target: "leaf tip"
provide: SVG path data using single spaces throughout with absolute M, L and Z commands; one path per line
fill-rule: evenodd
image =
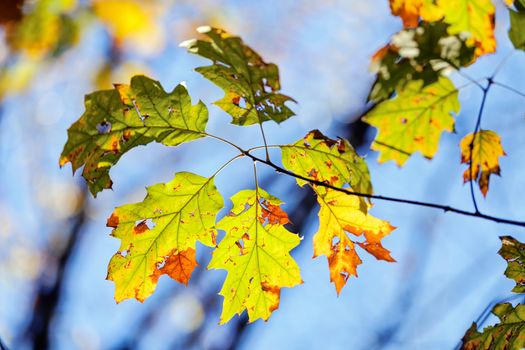
M 196 29 L 197 32 L 203 34 L 207 33 L 211 31 L 212 31 L 212 27 L 205 25 L 206 26 L 201 26 L 197 28 Z

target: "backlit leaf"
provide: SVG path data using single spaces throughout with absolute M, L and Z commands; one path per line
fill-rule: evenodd
M 518 293 L 525 293 L 525 244 L 524 244 L 509 236 L 500 237 L 502 242 L 502 246 L 498 253 L 506 260 L 508 264 L 504 275 L 515 281 L 516 285 L 512 291 Z
M 380 152 L 378 160 L 382 162 L 393 160 L 401 167 L 411 155 L 419 150 L 426 158 L 432 158 L 437 151 L 440 136 L 443 131 L 454 131 L 454 122 L 453 113 L 458 113 L 460 106 L 458 98 L 458 92 L 450 80 L 441 76 L 436 83 L 423 87 L 423 80 L 409 82 L 394 98 L 380 103 L 363 117 L 364 121 L 378 129 L 378 133 L 371 147 L 373 149 Z
M 499 135 L 496 132 L 488 130 L 481 130 L 475 134 L 471 133 L 467 135 L 462 139 L 460 144 L 461 152 L 461 162 L 470 165 L 464 172 L 463 177 L 465 183 L 473 180 L 477 182 L 483 195 L 486 196 L 489 188 L 489 182 L 491 174 L 500 175 L 499 157 L 505 155 Z
M 350 185 L 357 193 L 372 194 L 372 186 L 368 167 L 364 159 L 357 154 L 354 149 L 348 141 L 344 139 L 333 140 L 324 135 L 318 130 L 311 131 L 303 138 L 291 145 L 281 145 L 282 161 L 285 168 L 299 175 L 315 180 L 322 181 L 337 187 L 342 187 L 346 184 Z M 299 186 L 304 186 L 307 182 L 301 179 L 296 179 Z M 365 213 L 367 206 L 361 196 L 362 208 Z M 318 191 L 322 191 L 325 189 L 319 186 Z
M 496 40 L 494 34 L 494 14 L 495 10 L 494 6 L 490 0 L 438 0 L 438 5 L 444 14 L 444 22 L 451 25 L 448 30 L 451 35 L 460 34 L 466 34 L 468 38 L 467 41 L 472 46 L 476 47 L 476 56 L 496 52 Z
M 514 307 L 509 303 L 503 303 L 495 306 L 492 311 L 501 321 L 493 326 L 486 327 L 482 332 L 477 331 L 477 324 L 474 322 L 463 338 L 463 343 L 461 349 L 466 350 L 522 350 L 525 346 L 525 305 L 518 305 Z
M 392 14 L 401 18 L 405 27 L 415 27 L 418 25 L 419 17 L 422 17 L 426 21 L 434 21 L 439 20 L 442 15 L 441 10 L 436 6 L 432 0 L 390 0 L 390 5 Z
M 357 276 L 357 266 L 362 263 L 355 249 L 355 243 L 378 259 L 392 262 L 396 261 L 390 255 L 389 251 L 382 246 L 381 239 L 387 235 L 395 228 L 387 222 L 379 219 L 361 211 L 359 197 L 346 194 L 335 190 L 327 189 L 325 194 L 318 194 L 318 201 L 320 206 L 319 217 L 319 229 L 313 238 L 314 252 L 314 257 L 322 255 L 327 256 L 330 270 L 330 280 L 334 283 L 338 295 L 351 275 Z M 353 240 L 360 236 L 364 236 L 364 241 L 358 242 Z M 349 237 L 348 233 L 354 235 Z M 315 187 L 316 193 L 318 187 Z
M 134 76 L 131 81 L 131 85 L 117 85 L 115 89 L 95 92 L 85 97 L 85 111 L 81 118 L 68 129 L 68 139 L 60 158 L 60 166 L 70 162 L 74 171 L 84 165 L 82 175 L 86 180 L 91 192 L 95 195 L 104 189 L 111 188 L 112 182 L 109 176 L 109 169 L 117 163 L 121 156 L 134 147 L 155 141 L 171 146 L 203 137 L 208 117 L 207 109 L 202 102 L 192 106 L 190 97 L 185 87 L 179 84 L 171 93 L 165 92 L 160 83 L 143 76 Z
M 117 207 L 106 224 L 114 228 L 112 235 L 122 241 L 119 250 L 110 260 L 107 279 L 115 282 L 115 298 L 117 302 L 130 298 L 136 298 L 142 302 L 154 292 L 160 275 L 166 274 L 179 282 L 187 284 L 194 268 L 197 264 L 195 257 L 196 241 L 208 246 L 214 246 L 217 234 L 214 226 L 217 213 L 223 206 L 223 199 L 214 184 L 213 178 L 205 178 L 191 173 L 184 172 L 176 174 L 172 181 L 147 187 L 148 193 L 143 202 Z
M 391 9 L 393 14 L 401 16 L 404 22 L 405 26 L 415 26 L 420 16 L 424 21 L 433 22 L 441 20 L 450 25 L 448 29 L 449 34 L 454 35 L 461 35 L 467 38 L 468 45 L 476 48 L 476 56 L 480 56 L 484 54 L 495 52 L 496 48 L 496 41 L 494 35 L 494 14 L 495 10 L 491 0 L 390 0 Z
M 289 252 L 301 242 L 299 236 L 292 233 L 285 229 L 283 225 L 289 222 L 286 214 L 280 207 L 281 201 L 260 188 L 253 190 L 244 190 L 239 192 L 232 197 L 233 207 L 231 212 L 217 223 L 217 227 L 227 233 L 214 252 L 208 268 L 217 269 L 224 269 L 228 271 L 226 279 L 220 293 L 224 298 L 223 307 L 220 322 L 224 323 L 231 319 L 235 314 L 241 314 L 246 308 L 250 323 L 260 318 L 267 320 L 273 311 L 278 308 L 280 300 L 280 291 L 282 287 L 291 287 L 302 283 L 299 268 Z
M 212 65 L 198 68 L 195 70 L 224 90 L 226 96 L 214 103 L 233 117 L 232 123 L 238 125 L 250 125 L 271 120 L 280 123 L 295 114 L 284 104 L 288 101 L 294 101 L 289 97 L 280 93 L 280 85 L 278 67 L 272 63 L 266 63 L 256 52 L 246 45 L 239 37 L 233 36 L 221 29 L 206 26 L 198 28 L 199 32 L 207 36 L 210 40 L 189 40 L 180 45 L 187 47 L 188 51 L 213 61 Z

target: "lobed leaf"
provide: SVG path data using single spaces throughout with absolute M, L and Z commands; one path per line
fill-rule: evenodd
M 503 303 L 495 306 L 492 311 L 500 320 L 496 325 L 487 327 L 481 332 L 478 331 L 476 323 L 473 323 L 462 339 L 463 343 L 461 349 L 466 350 L 522 350 L 525 346 L 525 305 L 518 305 L 514 307 L 509 303 Z
M 311 179 L 324 182 L 337 187 L 342 187 L 346 184 L 350 185 L 356 192 L 367 194 L 372 194 L 372 186 L 368 167 L 363 158 L 358 155 L 350 143 L 344 139 L 333 140 L 324 135 L 318 130 L 314 130 L 309 132 L 306 136 L 293 144 L 280 146 L 282 153 L 282 161 L 285 168 L 295 173 Z M 364 199 L 360 197 L 361 209 L 366 213 L 367 205 Z M 301 179 L 296 179 L 299 186 L 304 186 L 307 182 Z M 317 191 L 323 191 L 323 188 L 319 187 Z
M 475 48 L 476 57 L 485 54 L 495 52 L 496 48 L 496 42 L 494 34 L 494 14 L 495 10 L 494 6 L 490 0 L 390 0 L 391 7 L 393 15 L 400 15 L 407 26 L 415 26 L 419 16 L 425 21 L 432 22 L 441 20 L 445 23 L 449 24 L 448 31 L 449 35 L 461 35 L 465 37 L 468 45 Z
M 142 76 L 136 76 L 131 79 L 131 85 L 116 85 L 114 90 L 97 91 L 85 97 L 85 112 L 68 130 L 68 139 L 60 156 L 60 167 L 70 162 L 74 171 L 83 166 L 82 176 L 86 179 L 90 190 L 93 195 L 113 185 L 108 172 L 119 160 L 122 155 L 133 148 L 155 141 L 169 146 L 173 146 L 205 136 L 205 129 L 208 117 L 207 107 L 201 102 L 193 106 L 185 86 L 179 85 L 170 93 L 166 93 L 158 81 Z
M 289 252 L 301 242 L 299 236 L 292 233 L 285 229 L 283 225 L 289 222 L 288 217 L 280 207 L 281 201 L 260 188 L 253 190 L 244 190 L 239 192 L 232 197 L 233 207 L 230 213 L 217 223 L 217 227 L 227 233 L 214 252 L 208 268 L 227 270 L 228 274 L 220 293 L 224 298 L 220 323 L 225 323 L 236 314 L 241 314 L 246 308 L 250 323 L 260 318 L 267 320 L 273 311 L 278 308 L 280 300 L 280 291 L 282 287 L 292 287 L 302 283 L 299 268 Z
M 525 293 L 525 245 L 512 237 L 508 236 L 499 237 L 502 242 L 502 246 L 498 253 L 506 260 L 508 264 L 504 275 L 515 281 L 516 285 L 512 291 L 518 293 Z
M 223 199 L 214 184 L 213 178 L 206 178 L 187 172 L 176 173 L 172 181 L 147 187 L 147 195 L 142 202 L 117 207 L 108 220 L 107 225 L 114 228 L 112 235 L 121 240 L 119 251 L 113 256 L 109 264 L 107 279 L 115 282 L 115 300 L 119 302 L 125 299 L 134 298 L 142 302 L 154 292 L 160 275 L 166 274 L 179 282 L 187 284 L 196 265 L 195 250 L 197 241 L 208 246 L 215 246 L 217 233 L 214 226 L 216 217 L 223 204 Z
M 457 90 L 448 78 L 440 77 L 436 83 L 425 86 L 422 80 L 409 82 L 394 98 L 380 103 L 363 117 L 363 121 L 378 128 L 378 133 L 371 147 L 374 150 L 380 152 L 378 162 L 393 160 L 401 167 L 413 153 L 419 151 L 427 158 L 431 159 L 437 151 L 440 136 L 443 131 L 454 131 L 454 122 L 453 113 L 458 113 L 460 107 Z
M 464 172 L 463 176 L 464 182 L 473 181 L 477 182 L 482 193 L 485 197 L 489 188 L 489 182 L 491 174 L 500 175 L 499 157 L 506 155 L 501 144 L 500 136 L 496 132 L 489 130 L 482 130 L 467 135 L 460 141 L 461 155 L 461 163 L 468 164 L 468 168 Z
M 198 28 L 199 32 L 207 36 L 209 40 L 189 40 L 180 45 L 187 47 L 188 51 L 213 61 L 212 65 L 198 68 L 195 70 L 224 90 L 225 96 L 214 103 L 233 117 L 232 123 L 238 125 L 250 125 L 271 120 L 279 123 L 291 117 L 295 114 L 284 104 L 294 99 L 280 93 L 280 85 L 278 67 L 272 63 L 267 63 L 252 49 L 246 45 L 239 37 L 233 36 L 221 29 L 206 26 Z
M 319 229 L 313 238 L 314 252 L 314 257 L 322 255 L 327 256 L 330 270 L 330 279 L 335 285 L 338 295 L 351 275 L 357 276 L 357 266 L 362 262 L 355 249 L 355 243 L 379 260 L 395 262 L 389 251 L 382 246 L 381 239 L 390 233 L 395 228 L 387 222 L 361 211 L 361 204 L 358 197 L 330 189 L 323 193 L 318 192 L 318 187 L 314 187 L 320 207 L 319 216 Z M 357 237 L 364 236 L 364 242 L 358 242 L 350 239 L 347 233 L 351 234 Z

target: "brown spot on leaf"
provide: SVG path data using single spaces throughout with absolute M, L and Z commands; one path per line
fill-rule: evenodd
M 262 217 L 263 221 L 267 220 L 269 224 L 277 224 L 284 225 L 290 222 L 287 213 L 281 209 L 279 205 L 274 205 L 265 200 L 262 202 L 263 207 L 261 208 L 262 212 Z
M 111 214 L 111 215 L 107 220 L 106 226 L 109 227 L 116 228 L 119 224 L 119 217 L 114 213 Z
M 137 234 L 141 234 L 148 230 L 149 230 L 149 228 L 145 221 L 141 221 L 139 224 L 134 227 L 134 233 Z

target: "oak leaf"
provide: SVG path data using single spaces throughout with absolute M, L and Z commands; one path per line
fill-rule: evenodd
M 486 327 L 481 333 L 477 329 L 477 324 L 473 323 L 462 339 L 463 343 L 461 349 L 464 350 L 491 350 L 495 349 L 508 350 L 522 350 L 525 346 L 525 305 L 518 305 L 515 307 L 508 303 L 503 303 L 495 306 L 492 311 L 499 319 L 499 323 L 492 326 Z
M 279 123 L 294 115 L 293 111 L 284 104 L 294 99 L 280 93 L 280 84 L 278 67 L 272 63 L 266 63 L 254 50 L 249 47 L 238 37 L 232 35 L 221 29 L 205 26 L 198 28 L 198 31 L 208 37 L 210 40 L 190 40 L 183 42 L 181 46 L 186 47 L 188 51 L 213 61 L 213 65 L 196 68 L 198 72 L 224 90 L 225 96 L 214 103 L 233 117 L 232 123 L 238 125 L 250 125 L 271 120 Z
M 217 234 L 214 226 L 217 214 L 223 206 L 223 199 L 214 184 L 213 178 L 206 178 L 187 172 L 176 173 L 172 181 L 147 187 L 148 194 L 142 202 L 117 207 L 108 220 L 107 225 L 114 228 L 112 235 L 121 240 L 119 251 L 113 256 L 109 264 L 107 279 L 115 282 L 115 300 L 119 302 L 125 299 L 134 298 L 142 302 L 154 292 L 159 277 L 165 273 L 179 282 L 187 284 L 194 268 L 197 264 L 195 256 L 196 241 L 208 246 L 214 246 Z
M 460 141 L 461 155 L 461 162 L 470 165 L 464 172 L 463 176 L 464 182 L 473 181 L 478 182 L 479 188 L 485 197 L 489 189 L 489 182 L 491 174 L 500 175 L 499 157 L 506 155 L 501 144 L 500 136 L 496 132 L 489 130 L 482 130 L 467 135 Z
M 504 275 L 513 280 L 517 283 L 516 284 L 512 291 L 518 293 L 525 293 L 525 245 L 512 237 L 508 236 L 499 237 L 502 242 L 502 246 L 498 253 L 506 260 L 508 264 Z
M 268 319 L 273 311 L 278 308 L 280 300 L 280 291 L 282 287 L 292 287 L 302 282 L 298 265 L 290 255 L 290 251 L 300 243 L 299 236 L 288 231 L 283 225 L 288 222 L 287 214 L 280 209 L 281 201 L 260 188 L 254 190 L 244 190 L 239 192 L 232 197 L 233 207 L 230 213 L 217 223 L 217 228 L 226 231 L 225 236 L 214 251 L 208 269 L 226 269 L 228 273 L 220 293 L 224 297 L 222 313 L 220 319 L 221 324 L 225 323 L 236 314 L 241 314 L 246 308 L 250 323 L 260 318 L 264 320 Z
M 378 133 L 371 147 L 374 150 L 380 152 L 378 162 L 393 160 L 401 167 L 413 153 L 419 151 L 427 158 L 432 158 L 437 151 L 440 136 L 443 131 L 454 131 L 454 122 L 453 113 L 458 113 L 460 107 L 457 90 L 448 78 L 440 77 L 438 81 L 425 87 L 422 80 L 408 82 L 404 88 L 400 89 L 395 97 L 389 100 L 381 102 L 363 117 L 363 121 L 378 128 Z
M 352 189 L 359 193 L 368 194 L 372 194 L 373 191 L 368 167 L 364 159 L 358 155 L 348 140 L 340 138 L 336 140 L 330 138 L 324 135 L 318 130 L 313 130 L 293 144 L 280 146 L 282 153 L 282 161 L 285 168 L 299 175 L 338 187 L 342 187 L 346 184 L 350 185 Z M 368 209 L 363 197 L 360 197 L 361 207 L 364 212 Z M 297 182 L 299 186 L 304 186 L 308 181 L 297 178 Z M 317 191 L 323 191 L 323 187 L 319 187 Z
M 314 257 L 322 255 L 327 256 L 330 270 L 330 279 L 335 285 L 338 295 L 351 275 L 357 276 L 357 266 L 362 262 L 355 249 L 355 243 L 379 260 L 383 260 L 391 262 L 395 261 L 391 256 L 389 251 L 382 246 L 381 240 L 395 228 L 389 223 L 360 210 L 360 202 L 358 197 L 327 188 L 324 194 L 318 194 L 318 202 L 320 206 L 319 217 L 319 229 L 313 239 Z M 364 235 L 364 242 L 358 242 L 351 239 L 347 234 L 351 234 L 356 238 Z
M 137 146 L 156 141 L 169 146 L 173 146 L 205 136 L 204 132 L 208 118 L 207 107 L 201 102 L 192 106 L 190 97 L 184 85 L 179 85 L 170 93 L 165 92 L 159 82 L 143 76 L 134 76 L 130 85 L 116 85 L 115 89 L 94 92 L 85 97 L 85 112 L 68 130 L 68 139 L 60 156 L 60 167 L 70 162 L 74 171 L 83 166 L 82 176 L 86 179 L 91 193 L 95 195 L 104 189 L 111 188 L 112 182 L 109 175 L 110 168 L 117 163 L 122 155 Z

